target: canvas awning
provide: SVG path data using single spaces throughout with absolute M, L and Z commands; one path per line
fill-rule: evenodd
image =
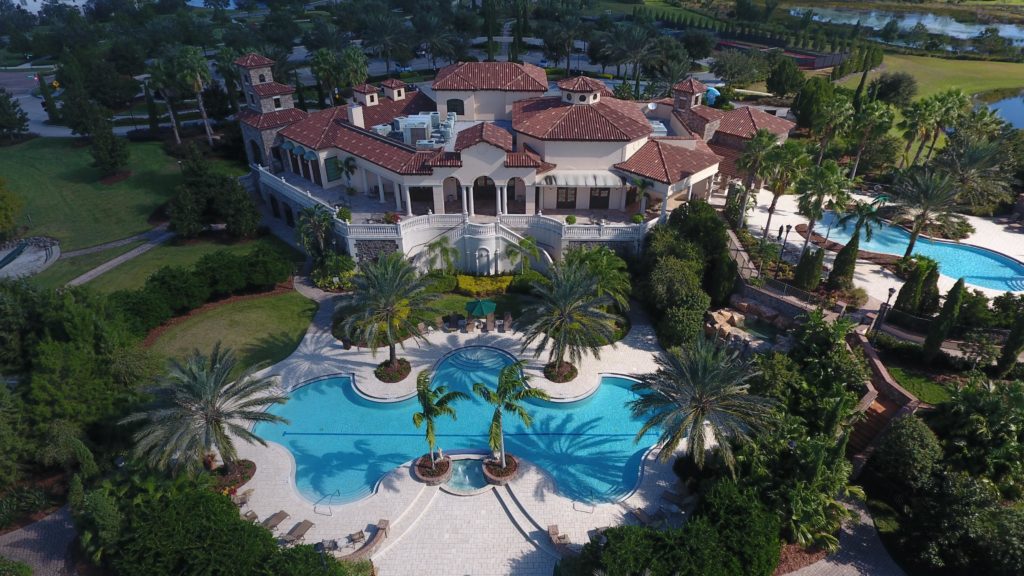
M 280 148 L 287 151 L 292 149 L 295 146 L 293 142 L 286 140 L 280 145 Z
M 620 187 L 624 185 L 621 177 L 607 170 L 555 170 L 543 175 L 542 185 L 568 187 Z

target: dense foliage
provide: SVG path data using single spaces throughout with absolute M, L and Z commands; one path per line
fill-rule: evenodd
M 251 196 L 235 178 L 215 173 L 200 151 L 194 146 L 190 146 L 181 167 L 185 182 L 178 188 L 168 207 L 172 228 L 181 236 L 187 238 L 196 236 L 207 227 L 214 224 L 224 224 L 227 233 L 235 237 L 249 237 L 255 234 L 260 218 Z

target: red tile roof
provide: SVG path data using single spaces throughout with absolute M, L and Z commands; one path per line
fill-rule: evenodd
M 742 107 L 726 112 L 717 131 L 743 138 L 751 138 L 758 129 L 765 129 L 779 136 L 789 133 L 795 126 L 793 122 L 767 113 L 759 109 L 748 107 Z
M 719 172 L 731 178 L 739 178 L 742 176 L 741 171 L 736 166 L 738 158 L 742 155 L 742 151 L 730 147 L 714 144 L 708 144 L 712 151 L 722 159 L 719 165 Z
M 648 120 L 634 103 L 606 97 L 594 104 L 578 104 L 564 103 L 557 96 L 516 101 L 513 106 L 513 126 L 516 131 L 544 140 L 595 141 L 630 141 L 650 134 L 652 130 Z
M 696 141 L 696 146 L 692 149 L 686 146 L 657 139 L 649 141 L 626 161 L 615 165 L 617 169 L 659 182 L 669 184 L 678 182 L 700 171 L 720 163 L 720 158 L 702 141 Z
M 603 82 L 586 76 L 579 76 L 568 78 L 558 81 L 557 86 L 562 90 L 577 92 L 599 92 L 603 95 L 610 96 L 613 94 Z
M 239 121 L 260 130 L 274 128 L 295 123 L 306 118 L 307 114 L 299 109 L 285 109 L 262 114 L 246 108 L 239 112 L 238 117 Z
M 489 90 L 502 91 L 546 92 L 548 88 L 546 73 L 543 69 L 531 64 L 520 64 L 508 62 L 461 62 L 444 67 L 438 72 L 432 85 L 434 90 L 460 91 Z
M 378 104 L 374 106 L 363 106 L 364 125 L 369 128 L 375 125 L 389 123 L 396 117 L 414 115 L 425 112 L 431 112 L 436 110 L 436 106 L 433 100 L 421 91 L 407 92 L 404 99 L 395 101 L 387 98 L 378 99 Z
M 312 112 L 304 120 L 295 123 L 282 130 L 279 134 L 288 139 L 315 150 L 320 150 L 330 147 L 337 129 L 337 124 L 346 122 L 347 116 L 347 111 L 345 107 L 332 107 L 324 110 Z
M 255 84 L 253 87 L 255 93 L 262 98 L 294 93 L 296 90 L 292 86 L 276 82 L 267 82 L 269 83 Z
M 249 53 L 236 59 L 233 63 L 238 66 L 246 68 L 271 67 L 275 62 L 275 61 L 256 53 Z
M 352 90 L 357 93 L 368 94 L 377 93 L 378 89 L 372 85 L 363 83 L 359 85 L 353 86 Z
M 428 160 L 427 165 L 434 167 L 462 167 L 461 154 L 439 150 L 437 154 Z
M 513 149 L 513 139 L 511 134 L 507 131 L 490 122 L 482 122 L 462 130 L 457 135 L 454 150 L 460 152 L 466 148 L 481 143 L 487 143 L 506 151 L 510 153 Z
M 707 86 L 699 81 L 691 77 L 684 80 L 672 86 L 673 92 L 681 92 L 691 94 L 702 94 L 707 91 Z
M 503 166 L 510 168 L 535 168 L 537 175 L 554 169 L 557 165 L 550 163 L 544 162 L 537 153 L 528 146 L 524 145 L 520 152 L 510 152 L 506 154 L 506 159 Z
M 703 105 L 690 107 L 689 111 L 709 121 L 720 120 L 726 115 L 726 113 L 718 109 Z
M 407 84 L 399 79 L 389 78 L 381 82 L 381 86 L 387 88 L 394 89 L 403 88 Z

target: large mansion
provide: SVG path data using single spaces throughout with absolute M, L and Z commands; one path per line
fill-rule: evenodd
M 574 244 L 599 243 L 636 251 L 647 229 L 677 203 L 707 197 L 725 181 L 736 176 L 735 160 L 757 129 L 767 129 L 784 141 L 794 123 L 751 107 L 724 111 L 702 104 L 706 87 L 692 78 L 673 86 L 673 97 L 646 103 L 616 99 L 604 83 L 587 77 L 565 78 L 552 91 L 543 68 L 507 62 L 465 62 L 443 67 L 431 85 L 434 98 L 396 79 L 354 87 L 354 103 L 307 113 L 293 106 L 294 87 L 273 81 L 270 59 L 251 53 L 235 61 L 241 73 L 245 103 L 239 117 L 248 156 L 260 196 L 274 216 L 293 226 L 297 210 L 317 202 L 329 207 L 350 206 L 352 222 L 336 221 L 338 238 L 358 260 L 400 249 L 413 258 L 437 237 L 445 234 L 464 255 L 460 265 L 465 270 L 487 274 L 508 269 L 503 247 L 527 234 L 539 240 L 547 262 Z M 568 214 L 577 217 L 575 225 L 564 222 Z

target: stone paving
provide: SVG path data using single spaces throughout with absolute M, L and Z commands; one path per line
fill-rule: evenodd
M 855 502 L 850 505 L 857 514 L 859 522 L 845 524 L 840 535 L 840 551 L 811 565 L 790 573 L 791 576 L 904 576 L 904 571 L 892 560 L 881 541 L 869 515 L 862 504 Z
M 12 532 L 0 536 L 0 557 L 24 562 L 32 567 L 34 576 L 67 576 L 75 573 L 69 560 L 68 549 L 75 536 L 69 511 L 64 508 L 39 521 Z

